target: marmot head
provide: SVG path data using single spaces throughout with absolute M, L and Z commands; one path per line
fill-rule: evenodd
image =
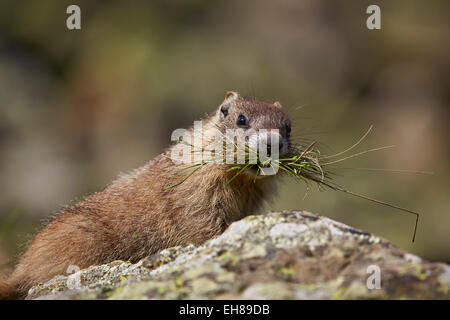
M 246 140 L 246 145 L 255 148 L 259 143 L 266 144 L 268 152 L 271 153 L 271 145 L 273 145 L 273 141 L 278 141 L 279 153 L 281 155 L 288 154 L 290 147 L 291 122 L 287 115 L 283 112 L 281 104 L 277 101 L 270 103 L 240 96 L 237 92 L 230 91 L 225 94 L 225 99 L 219 107 L 215 114 L 216 126 L 221 132 L 225 134 L 227 130 L 231 129 L 244 135 Z
M 241 96 L 237 93 L 231 91 L 226 93 L 224 101 L 220 105 L 216 112 L 206 119 L 206 123 L 202 121 L 195 121 L 192 129 L 187 131 L 183 129 L 175 130 L 171 139 L 178 142 L 171 150 L 171 157 L 173 161 L 197 166 L 203 163 L 216 164 L 231 166 L 232 171 L 240 168 L 253 176 L 267 176 L 277 174 L 279 165 L 275 165 L 282 155 L 287 155 L 292 151 L 290 135 L 291 131 L 291 122 L 289 118 L 283 111 L 280 102 L 269 103 Z

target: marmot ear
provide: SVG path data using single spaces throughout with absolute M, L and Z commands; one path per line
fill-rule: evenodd
M 232 91 L 228 91 L 225 96 L 225 98 L 219 108 L 219 116 L 220 120 L 222 120 L 228 115 L 230 107 L 234 105 L 235 101 L 239 98 L 239 94 L 236 92 Z
M 282 106 L 279 101 L 276 101 L 273 103 L 276 107 L 281 108 L 282 108 Z

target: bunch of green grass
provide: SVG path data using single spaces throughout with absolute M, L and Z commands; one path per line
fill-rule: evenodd
M 346 189 L 332 181 L 332 168 L 339 168 L 331 165 L 344 161 L 348 159 L 368 153 L 394 147 L 395 146 L 386 146 L 370 149 L 335 160 L 329 160 L 329 159 L 338 157 L 350 151 L 362 142 L 372 129 L 371 125 L 367 132 L 353 145 L 341 152 L 331 155 L 322 156 L 319 150 L 314 148 L 316 142 L 314 141 L 306 147 L 292 148 L 288 155 L 284 155 L 279 159 L 269 159 L 265 161 L 261 161 L 258 152 L 246 146 L 240 150 L 244 152 L 246 161 L 244 163 L 234 164 L 224 170 L 237 172 L 226 182 L 226 186 L 240 175 L 248 168 L 255 167 L 257 171 L 255 177 L 255 181 L 258 175 L 263 174 L 263 168 L 272 167 L 278 169 L 277 173 L 285 173 L 289 176 L 307 183 L 314 182 L 320 187 L 325 187 L 367 200 L 379 204 L 388 206 L 416 216 L 412 240 L 414 242 L 416 234 L 419 216 L 417 212 L 366 196 Z M 181 181 L 173 185 L 166 187 L 165 190 L 171 189 L 183 183 L 204 166 L 222 159 L 215 157 L 211 157 L 197 162 L 185 168 L 187 170 L 192 170 Z M 433 174 L 429 172 L 420 171 L 364 168 L 357 168 L 355 169 L 378 170 L 405 173 Z M 256 163 L 250 163 L 250 154 L 257 158 Z M 193 150 L 192 153 L 208 151 L 203 149 L 201 150 Z M 236 151 L 239 147 L 233 142 Z M 187 143 L 180 140 L 180 143 Z
M 245 163 L 236 163 L 224 169 L 230 172 L 235 171 L 236 173 L 225 183 L 227 185 L 240 175 L 247 169 L 252 167 L 256 168 L 255 181 L 258 175 L 264 175 L 264 168 L 272 167 L 281 173 L 283 172 L 295 178 L 300 179 L 306 182 L 313 181 L 320 183 L 329 177 L 330 173 L 324 170 L 320 164 L 320 154 L 317 150 L 313 150 L 314 142 L 302 151 L 293 150 L 287 155 L 285 155 L 279 159 L 271 159 L 269 156 L 265 161 L 261 160 L 260 154 L 255 150 L 246 146 L 240 149 L 237 144 L 233 142 L 235 153 L 239 150 L 243 152 L 245 159 Z M 190 171 L 182 180 L 175 184 L 164 188 L 167 190 L 171 189 L 183 183 L 192 176 L 205 165 L 216 162 L 224 159 L 217 157 L 210 157 L 193 163 L 184 169 Z M 208 149 L 195 150 L 191 144 L 183 141 L 178 141 L 192 148 L 192 153 L 203 153 L 206 151 L 213 151 Z M 249 162 L 251 155 L 256 159 L 256 163 Z M 226 151 L 224 145 L 224 151 Z

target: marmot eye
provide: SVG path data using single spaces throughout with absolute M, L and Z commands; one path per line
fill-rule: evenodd
M 290 135 L 291 131 L 291 126 L 290 125 L 286 125 L 286 130 L 288 137 Z
M 239 115 L 237 119 L 237 125 L 246 125 L 246 123 L 247 121 L 245 116 L 241 115 Z

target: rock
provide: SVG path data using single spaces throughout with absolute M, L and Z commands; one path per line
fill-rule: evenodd
M 407 298 L 430 299 L 448 299 L 450 295 L 450 266 L 443 263 L 430 263 L 397 248 L 386 240 L 335 221 L 303 211 L 271 212 L 264 215 L 250 216 L 233 224 L 220 236 L 197 247 L 192 245 L 166 249 L 135 264 L 122 261 L 116 261 L 100 266 L 93 266 L 69 276 L 59 276 L 44 284 L 33 287 L 29 292 L 28 299 L 368 299 L 403 299 Z M 380 281 L 378 290 L 376 278 L 378 274 Z

